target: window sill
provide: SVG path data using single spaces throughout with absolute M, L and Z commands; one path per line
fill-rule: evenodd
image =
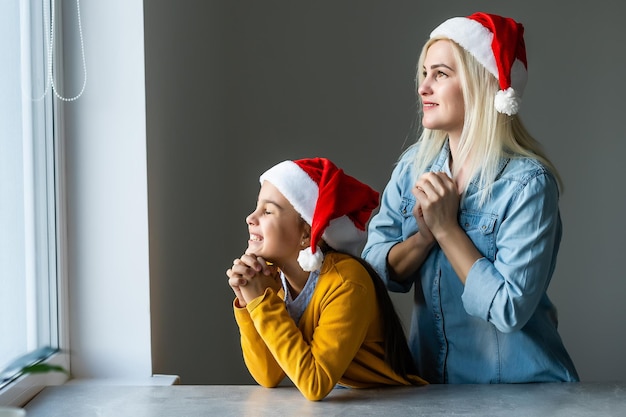
M 21 376 L 4 387 L 0 391 L 0 405 L 21 407 L 25 404 L 47 386 L 64 384 L 68 379 L 68 375 L 61 372 L 50 372 L 41 374 L 26 374 Z M 69 357 L 66 353 L 58 352 L 49 357 L 44 363 L 52 365 L 59 365 L 69 370 Z
M 156 374 L 150 377 L 140 378 L 88 378 L 72 379 L 66 382 L 65 385 L 104 385 L 127 386 L 157 386 L 180 385 L 180 378 L 176 375 L 166 375 Z

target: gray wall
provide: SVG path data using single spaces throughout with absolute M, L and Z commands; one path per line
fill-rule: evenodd
M 625 295 L 626 277 L 622 263 L 626 244 L 624 188 L 620 173 L 626 148 L 623 131 L 626 61 L 624 45 L 626 33 L 620 1 L 550 1 L 502 2 L 451 0 L 441 3 L 414 1 L 362 1 L 149 0 L 144 1 L 152 331 L 154 373 L 179 374 L 184 384 L 253 383 L 242 362 L 225 270 L 246 247 L 247 231 L 243 218 L 254 208 L 260 172 L 283 159 L 326 155 L 354 175 L 382 191 L 398 155 L 411 142 L 415 118 L 414 69 L 419 49 L 432 28 L 448 17 L 486 11 L 509 15 L 525 23 L 530 77 L 521 114 L 530 131 L 543 143 L 567 183 L 561 203 L 565 232 L 559 260 L 549 293 L 559 310 L 561 333 L 584 381 L 623 379 L 626 369 Z M 393 297 L 405 318 L 410 304 L 409 296 L 397 295 Z

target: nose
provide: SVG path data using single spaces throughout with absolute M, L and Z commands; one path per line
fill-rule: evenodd
M 247 216 L 245 220 L 247 225 L 252 225 L 256 224 L 256 217 L 254 216 L 255 212 L 252 212 Z
M 422 80 L 422 81 L 419 85 L 417 90 L 419 95 L 421 96 L 426 95 L 432 93 L 432 89 L 430 83 L 428 82 L 428 78 L 426 78 Z

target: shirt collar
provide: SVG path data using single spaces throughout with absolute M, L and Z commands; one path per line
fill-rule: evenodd
M 444 172 L 449 171 L 449 168 L 444 165 L 448 163 L 450 153 L 450 149 L 449 140 L 446 140 L 439 154 L 435 159 L 430 169 L 431 172 Z M 498 164 L 498 168 L 496 178 L 499 177 L 510 160 L 510 157 L 500 158 Z M 478 189 L 479 187 L 478 178 L 476 175 L 470 182 L 470 184 Z

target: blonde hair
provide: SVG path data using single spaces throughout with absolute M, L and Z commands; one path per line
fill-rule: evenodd
M 518 115 L 509 116 L 495 111 L 494 98 L 499 88 L 499 83 L 493 75 L 468 52 L 452 40 L 442 37 L 435 37 L 426 42 L 422 50 L 418 61 L 416 81 L 418 87 L 424 79 L 422 71 L 427 51 L 434 42 L 444 40 L 450 42 L 460 78 L 465 110 L 463 130 L 460 137 L 454 166 L 453 177 L 457 176 L 459 168 L 468 163 L 467 182 L 477 176 L 481 195 L 480 202 L 481 207 L 490 197 L 492 185 L 496 178 L 500 159 L 504 157 L 526 157 L 538 160 L 542 164 L 554 175 L 561 190 L 563 188 L 561 179 L 556 168 L 550 161 L 539 144 L 526 129 Z M 426 171 L 447 140 L 447 134 L 443 131 L 421 127 L 417 141 L 421 149 L 416 154 L 414 162 L 415 174 L 419 176 Z M 422 113 L 421 100 L 418 100 L 418 114 Z M 463 190 L 467 189 L 467 184 L 461 184 Z

